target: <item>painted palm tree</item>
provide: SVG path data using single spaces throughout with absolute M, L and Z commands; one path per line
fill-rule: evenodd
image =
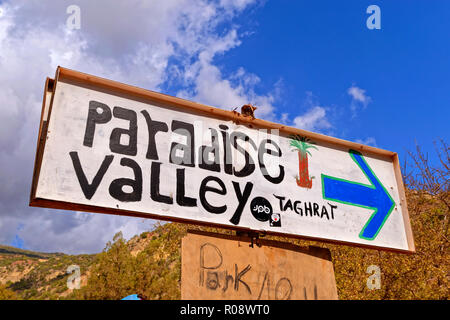
M 301 187 L 308 188 L 310 189 L 312 186 L 312 179 L 309 175 L 308 162 L 308 155 L 312 156 L 308 149 L 312 148 L 318 150 L 316 146 L 314 146 L 315 142 L 313 142 L 308 138 L 297 135 L 291 135 L 290 146 L 295 148 L 291 151 L 297 151 L 299 160 L 299 174 L 296 178 L 297 185 Z

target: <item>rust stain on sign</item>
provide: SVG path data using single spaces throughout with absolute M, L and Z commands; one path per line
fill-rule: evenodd
M 182 299 L 193 300 L 237 299 L 254 300 L 329 300 L 338 299 L 333 267 L 330 250 L 316 247 L 301 247 L 290 244 L 267 240 L 259 240 L 257 245 L 251 247 L 251 238 L 217 234 L 195 231 L 189 231 L 182 241 L 182 272 L 181 291 Z

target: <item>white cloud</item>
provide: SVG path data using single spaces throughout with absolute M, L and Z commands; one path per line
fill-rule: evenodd
M 250 4 L 254 1 L 252 0 L 220 0 L 220 5 L 229 10 L 240 10 L 244 9 Z
M 273 94 L 259 95 L 255 93 L 254 87 L 260 80 L 256 75 L 246 72 L 243 68 L 239 68 L 228 80 L 224 78 L 219 68 L 213 64 L 213 57 L 239 45 L 240 41 L 237 36 L 237 30 L 233 29 L 222 38 L 212 39 L 208 46 L 201 51 L 197 62 L 193 64 L 186 66 L 184 79 L 192 89 L 179 91 L 178 96 L 205 104 L 230 110 L 237 107 L 238 109 L 245 104 L 250 103 L 258 107 L 257 112 L 257 117 L 272 120 L 274 119 L 274 108 L 273 103 L 275 99 Z
M 73 253 L 85 253 L 100 252 L 115 233 L 121 231 L 126 239 L 149 229 L 153 223 L 153 220 L 92 213 L 59 211 L 61 210 L 40 209 L 44 212 L 30 215 L 22 228 L 18 233 L 23 240 L 26 247 L 31 247 L 38 251 Z
M 353 113 L 353 116 L 355 116 L 358 109 L 360 108 L 365 109 L 367 106 L 371 101 L 371 97 L 367 96 L 366 94 L 366 90 L 360 88 L 354 85 L 352 85 L 347 91 L 348 95 L 350 95 L 352 99 L 350 107 Z
M 367 101 L 368 97 L 366 97 L 365 92 L 366 91 L 362 89 L 355 86 L 353 86 L 348 89 L 348 94 L 355 100 L 363 103 L 367 103 Z
M 0 19 L 0 126 L 0 220 L 0 243 L 8 244 L 18 231 L 27 248 L 44 251 L 87 252 L 99 252 L 116 231 L 125 231 L 125 236 L 140 232 L 149 227 L 142 219 L 96 214 L 90 215 L 46 209 L 27 207 L 34 160 L 44 81 L 46 76 L 53 76 L 58 65 L 155 90 L 172 81 L 181 82 L 184 87 L 180 92 L 202 102 L 225 108 L 230 108 L 251 102 L 258 106 L 258 117 L 273 118 L 273 94 L 259 95 L 254 90 L 259 80 L 257 76 L 239 68 L 235 73 L 236 77 L 225 78 L 218 66 L 214 65 L 214 57 L 240 45 L 238 29 L 233 23 L 233 18 L 256 1 L 252 0 L 230 0 L 226 1 L 184 0 L 147 1 L 137 0 L 115 1 L 113 6 L 109 0 L 80 0 L 76 3 L 81 9 L 81 29 L 69 31 L 66 26 L 66 9 L 74 1 L 26 0 L 1 2 L 3 15 Z M 228 32 L 218 34 L 219 25 Z M 19 231 L 17 227 L 23 224 Z
M 331 128 L 331 124 L 329 122 L 326 117 L 326 108 L 319 106 L 315 106 L 307 111 L 305 114 L 295 117 L 293 121 L 294 126 L 298 128 L 310 131 L 318 131 Z

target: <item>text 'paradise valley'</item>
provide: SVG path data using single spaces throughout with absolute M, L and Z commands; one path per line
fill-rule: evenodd
M 195 135 L 205 135 L 192 123 L 174 119 L 168 122 L 153 119 L 151 114 L 145 109 L 138 113 L 134 110 L 116 106 L 111 109 L 108 105 L 97 101 L 90 101 L 82 146 L 82 150 L 69 152 L 75 173 L 85 198 L 89 200 L 93 198 L 105 175 L 112 165 L 130 168 L 134 178 L 118 177 L 110 183 L 108 190 L 111 197 L 120 202 L 138 202 L 142 200 L 144 183 L 149 183 L 150 191 L 148 195 L 153 201 L 170 205 L 175 203 L 182 207 L 196 207 L 200 205 L 210 214 L 223 214 L 231 207 L 235 208 L 230 222 L 238 226 L 243 211 L 251 196 L 255 179 L 246 180 L 242 179 L 256 174 L 261 175 L 266 183 L 277 185 L 281 183 L 285 177 L 285 168 L 279 161 L 283 155 L 279 143 L 278 135 L 273 135 L 264 130 L 264 136 L 256 141 L 247 134 L 239 130 L 231 131 L 227 125 L 221 124 L 216 128 L 209 125 L 206 132 L 209 143 L 199 145 Z M 95 150 L 98 128 L 109 123 L 113 118 L 128 121 L 126 128 L 115 127 L 107 131 L 109 138 L 109 153 L 105 155 L 94 164 L 83 161 L 83 156 Z M 176 181 L 172 192 L 165 194 L 161 192 L 161 183 L 171 183 L 163 173 L 166 167 L 175 169 Z M 328 218 L 334 219 L 333 211 L 337 206 L 332 206 L 327 209 L 320 208 L 314 203 L 309 210 L 304 208 L 302 212 L 324 216 L 324 209 Z M 192 170 L 198 179 L 203 172 L 205 176 L 199 184 L 198 190 L 193 190 L 193 184 L 187 181 L 187 170 Z M 218 204 L 217 197 L 232 194 L 236 200 L 237 206 L 233 206 L 227 201 Z M 280 211 L 286 211 L 289 207 L 281 196 L 275 196 L 280 202 Z M 94 175 L 87 175 L 86 166 L 95 165 Z M 145 119 L 146 127 L 138 127 L 138 117 Z M 145 156 L 138 156 L 138 147 L 145 146 Z M 231 178 L 224 182 L 220 177 L 225 175 Z M 293 210 L 299 214 L 298 207 L 291 205 Z M 146 160 L 145 167 L 149 167 L 149 172 L 142 171 Z M 145 139 L 148 144 L 143 144 L 139 139 Z

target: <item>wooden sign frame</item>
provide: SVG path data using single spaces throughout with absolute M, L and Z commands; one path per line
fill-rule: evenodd
M 54 94 L 59 81 L 64 81 L 129 98 L 170 107 L 182 109 L 188 112 L 194 112 L 218 119 L 232 121 L 250 128 L 275 130 L 290 135 L 299 135 L 312 139 L 317 142 L 323 142 L 363 152 L 370 155 L 387 157 L 392 160 L 402 208 L 402 213 L 408 246 L 408 250 L 404 250 L 370 245 L 288 234 L 266 231 L 267 234 L 318 241 L 377 249 L 406 253 L 415 253 L 415 248 L 409 216 L 407 208 L 405 192 L 397 153 L 308 131 L 242 115 L 238 112 L 224 110 L 148 90 L 106 79 L 61 67 L 57 67 L 55 79 L 46 78 L 37 143 L 36 153 L 29 205 L 33 207 L 41 207 L 70 210 L 159 219 L 185 223 L 220 227 L 230 229 L 256 232 L 247 228 L 176 218 L 152 214 L 80 204 L 36 198 L 36 191 L 48 130 L 48 126 L 52 110 Z

